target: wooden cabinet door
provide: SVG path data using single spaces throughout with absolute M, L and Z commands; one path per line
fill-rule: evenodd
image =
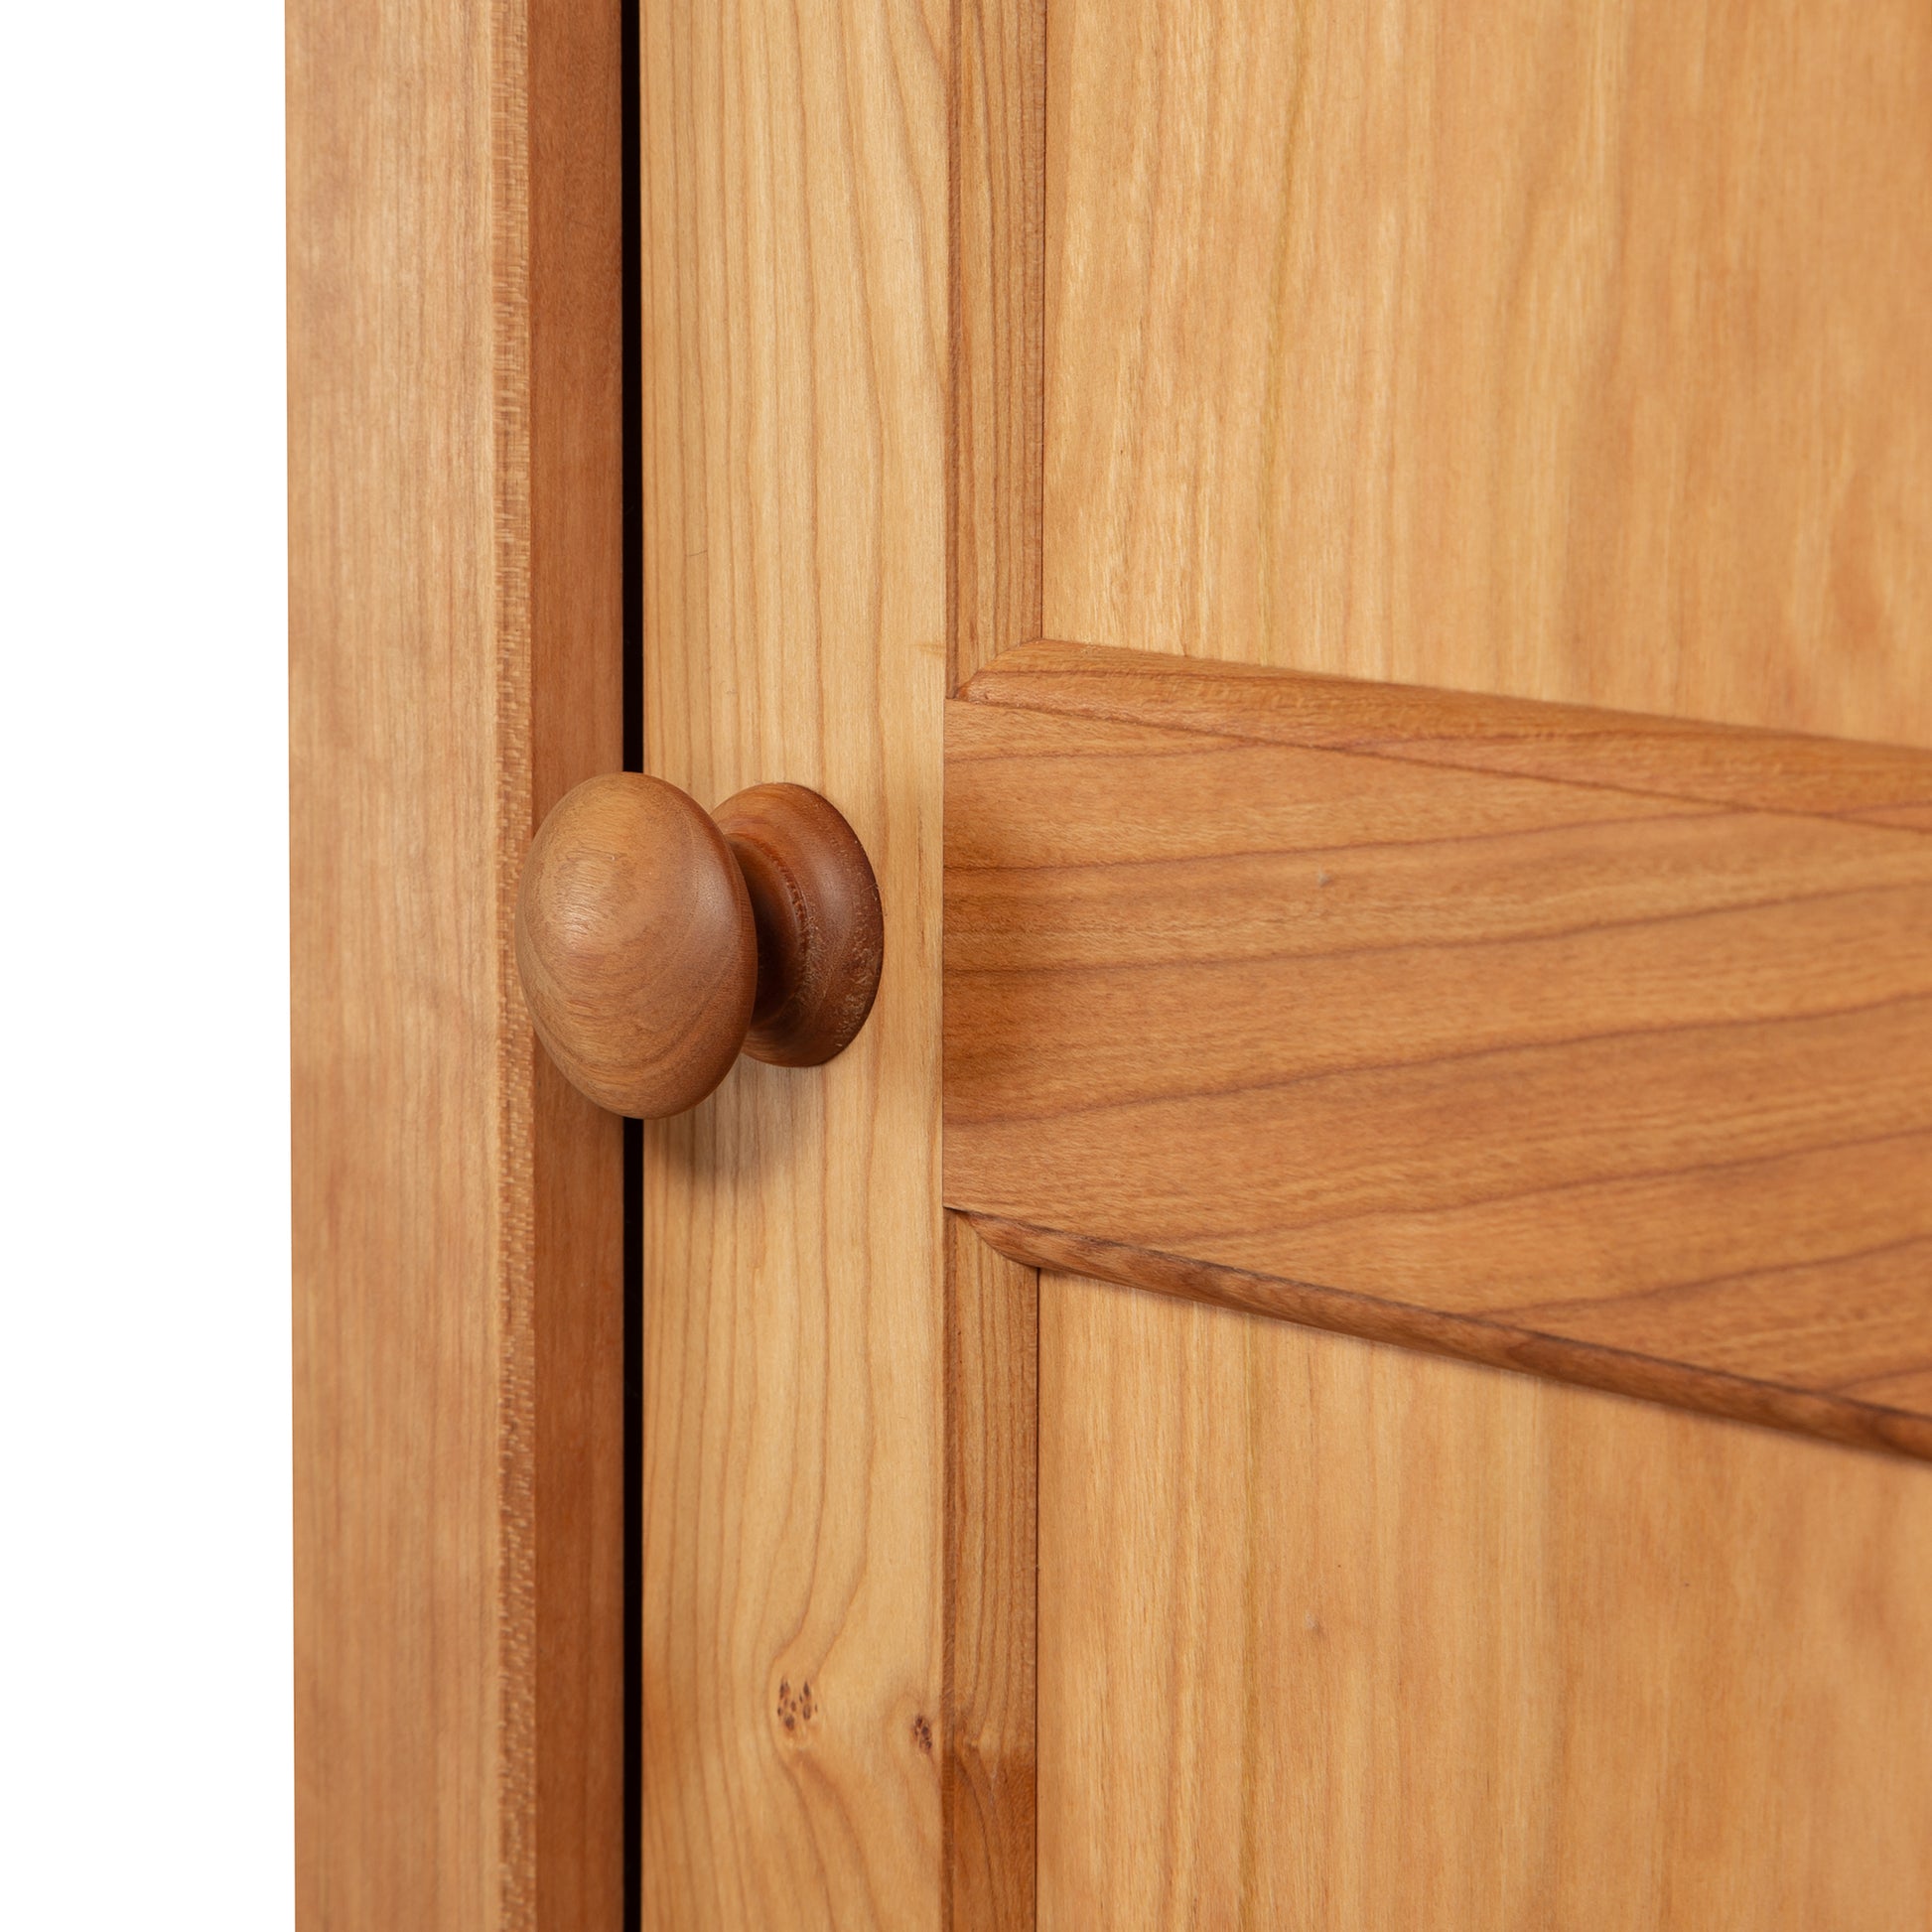
M 832 1932 L 1189 1927 L 1924 1927 L 1932 1905 L 1932 15 L 1920 0 L 296 0 L 291 15 L 300 1878 L 306 1926 L 614 1927 Z M 770 779 L 823 791 L 871 854 L 885 908 L 885 976 L 865 1031 L 822 1068 L 740 1063 L 698 1108 L 623 1139 L 537 1050 L 514 986 L 514 878 L 542 814 L 624 750 L 706 806 Z M 625 1212 L 642 1282 L 623 1328 Z
M 1932 1485 L 1912 1445 L 1808 1441 L 1645 1380 L 1642 1344 L 1600 1354 L 1592 1388 L 1371 1339 L 1082 1277 L 1077 1245 L 1036 1280 L 940 1214 L 982 1204 L 940 1150 L 940 827 L 965 809 L 940 775 L 939 699 L 1000 652 L 1036 636 L 1689 719 L 1932 746 L 1932 389 L 1926 379 L 1932 25 L 1918 6 L 1464 8 L 1408 0 L 1364 10 L 1248 0 L 972 0 L 957 8 L 644 10 L 645 699 L 648 766 L 710 801 L 771 775 L 817 783 L 851 816 L 878 862 L 889 921 L 886 984 L 869 1035 L 819 1078 L 743 1065 L 712 1101 L 646 1135 L 643 1823 L 646 1922 L 674 1925 L 1922 1925 L 1932 1897 Z M 1903 1227 L 1882 1295 L 1904 1312 L 1876 1360 L 1907 1380 L 1928 1358 L 1924 1234 Z M 1817 1321 L 1863 1319 L 1851 1275 L 1820 1294 Z M 1887 1185 L 1926 1182 L 1922 1136 Z

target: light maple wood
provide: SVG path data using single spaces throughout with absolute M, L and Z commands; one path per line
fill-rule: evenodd
M 1040 1927 L 1835 1927 L 1917 1932 L 1932 1890 L 1932 1469 L 1064 1277 L 1041 1281 Z
M 992 1406 L 995 1366 L 1026 1361 L 1028 1275 L 956 1247 L 937 1301 L 932 1134 L 935 753 L 926 706 L 995 651 L 1050 627 L 1076 636 L 1206 637 L 1134 618 L 1178 589 L 1191 623 L 1232 570 L 1188 553 L 1186 527 L 1265 522 L 1240 479 L 1223 503 L 1214 439 L 1284 420 L 1240 393 L 1189 402 L 1215 340 L 1188 320 L 1124 382 L 1108 302 L 1066 318 L 1081 277 L 1132 276 L 1153 237 L 1226 283 L 1252 187 L 1132 233 L 1147 176 L 1194 167 L 1223 131 L 1245 153 L 1287 94 L 1248 77 L 1242 26 L 1315 39 L 1351 30 L 1293 10 L 1148 10 L 1054 9 L 1054 98 L 1114 117 L 1082 197 L 1068 160 L 1035 200 L 1036 9 L 683 10 L 645 9 L 647 718 L 652 767 L 709 797 L 774 769 L 825 786 L 880 858 L 893 962 L 868 1040 L 809 1083 L 743 1065 L 695 1118 L 651 1135 L 644 1665 L 646 1923 L 680 1924 L 1027 1923 L 1033 1900 L 1019 1877 L 1035 1820 L 1028 1704 L 1024 1409 Z M 1228 655 L 1293 656 L 1307 634 L 1342 668 L 1667 709 L 1707 687 L 1739 694 L 1742 721 L 1850 728 L 1911 702 L 1909 660 L 1890 640 L 1816 716 L 1788 687 L 1805 651 L 1686 664 L 1688 627 L 1600 630 L 1655 578 L 1655 545 L 1593 606 L 1528 624 L 1434 618 L 1410 622 L 1416 662 L 1370 661 L 1388 640 L 1351 605 L 1339 646 L 1278 595 L 1204 646 Z M 1126 1602 L 1174 1542 L 1228 1527 L 1204 1461 L 1159 1547 L 1067 1508 L 1048 1556 L 1047 1669 L 1127 1685 L 1150 1635 L 1058 1615 L 1059 1585 L 1108 1578 Z M 1403 1627 L 1448 1680 L 1460 1632 L 1543 1601 L 1556 1571 L 1412 1536 L 1384 1599 L 1436 1587 L 1436 1614 Z M 1075 1830 L 1088 1858 L 1146 1836 L 1151 1804 L 1239 1803 L 1223 1759 L 1140 1781 L 1089 1779 L 1078 1817 L 1054 1783 L 1039 1832 L 1050 1874 Z M 1049 1423 L 1093 1413 L 1127 1451 L 1154 1410 L 1135 1376 L 1173 1336 L 1110 1321 L 1084 1363 L 1048 1325 Z M 1243 1841 L 1256 1884 L 1297 1858 L 1330 1890 L 1374 1848 L 1326 1759 L 1311 1778 L 1337 1828 Z M 1630 1602 L 1671 1601 L 1669 1552 L 1708 1553 L 1720 1510 L 1641 1513 L 1609 1557 Z M 1563 1740 L 1598 1741 L 1597 1707 L 1562 1670 L 1577 1590 L 1512 1653 Z M 1877 1642 L 1794 1554 L 1762 1568 L 1767 1596 L 1837 1638 L 1867 1706 Z M 1458 1796 L 1443 1815 L 1497 1844 L 1499 1778 L 1477 1723 L 1417 1756 Z M 1893 493 L 1845 519 L 1851 596 L 1900 594 Z M 1721 1502 L 1753 1497 L 1839 1451 L 1734 1431 Z M 1659 1745 L 1648 1706 L 1607 1770 L 1586 1763 L 1570 1808 L 1617 1843 L 1629 1760 Z M 1415 1454 L 1481 1470 L 1491 1417 L 1446 1403 L 1439 1436 L 1382 1470 L 1413 1479 Z M 1140 1923 L 1165 1895 L 1158 1884 L 1049 1893 L 1064 1922 Z M 1142 460 L 1142 440 L 1177 459 L 1134 485 L 1140 525 L 1081 495 L 1080 464 L 1109 480 Z M 1554 1428 L 1659 1414 L 1523 1380 Z M 1358 419 L 1385 404 L 1406 341 L 1358 385 L 1355 421 L 1312 425 L 1349 452 L 1377 447 Z M 1725 1770 L 1722 1721 L 1701 1709 L 1689 1720 L 1672 1787 Z M 1799 1833 L 1802 1774 L 1756 1760 L 1755 1815 Z M 1057 1508 L 1096 1474 L 1054 1433 L 1042 1463 L 1042 1500 Z M 1201 74 L 1228 75 L 1254 126 L 1189 121 Z M 1378 1354 L 1397 1404 L 1470 1368 Z M 1521 36 L 1534 76 L 1600 76 L 1555 34 Z M 1530 388 L 1513 368 L 1460 419 L 1477 442 L 1503 392 L 1536 431 Z M 1709 1904 L 1667 1844 L 1650 1866 L 1667 1903 Z M 1345 518 L 1298 521 L 1295 542 L 1360 558 Z M 1332 1441 L 1355 1492 L 1374 1487 L 1344 1400 Z M 1411 587 L 1479 548 L 1459 525 L 1409 569 Z M 1911 1575 L 1881 1578 L 1880 1635 L 1910 1626 Z M 1779 1849 L 1775 1872 L 1831 1904 L 1840 1879 Z M 1877 1494 L 1855 1472 L 1840 1497 L 1803 1514 L 1843 1526 Z M 1535 498 L 1524 541 L 1534 563 L 1572 525 Z M 1298 450 L 1295 488 L 1334 489 L 1356 473 Z M 1855 1847 L 1885 1852 L 1921 1786 L 1911 1783 Z M 1074 383 L 1058 417 L 1033 403 L 1032 367 Z M 1461 499 L 1432 472 L 1409 499 L 1450 520 Z M 1359 482 L 1364 523 L 1396 527 L 1374 470 Z M 1345 1608 L 1386 1639 L 1387 1605 L 1356 1586 Z M 1396 1533 L 1366 1504 L 1346 1527 L 1350 1549 Z M 1040 205 L 1057 207 L 1047 278 L 1030 241 Z M 1378 286 L 1351 261 L 1329 278 L 1345 303 Z M 1648 514 L 1655 465 L 1609 505 Z M 1124 71 L 1090 81 L 1075 29 Z M 1617 1420 L 1590 1451 L 1608 1471 L 1626 1444 Z M 1564 92 L 1538 122 L 1559 134 L 1580 120 Z M 1708 1554 L 1693 1602 L 1726 1601 Z M 1163 1303 L 1160 1322 L 1241 1320 Z M 1185 1748 L 1197 1733 L 1156 1712 L 1149 1725 Z M 1734 1674 L 1750 1645 L 1720 1635 L 1721 1662 Z M 1866 573 L 1855 552 L 1873 531 L 1887 550 Z M 1317 112 L 1285 117 L 1306 155 Z M 1107 195 L 1124 205 L 1129 232 L 1105 230 Z M 948 596 L 935 604 L 928 572 L 943 549 Z M 1394 568 L 1370 553 L 1344 589 Z M 1173 438 L 1176 395 L 1201 436 Z M 1286 1370 L 1261 1366 L 1262 1397 L 1287 1388 Z M 1496 1518 L 1531 1522 L 1505 1485 Z M 1646 1469 L 1673 1476 L 1685 1437 Z M 1144 165 L 1107 180 L 1125 142 Z M 1059 315 L 1043 363 L 1039 311 Z M 1060 1368 L 1087 1378 L 1070 1404 Z
M 516 871 L 539 816 L 580 778 L 620 761 L 621 570 L 619 14 L 600 4 L 414 0 L 380 11 L 345 0 L 294 0 L 288 25 L 297 1916 L 309 1928 L 606 1929 L 621 1914 L 621 1196 L 620 1128 L 556 1077 L 537 1050 L 515 990 L 510 916 Z
M 862 24 L 756 7 L 728 22 L 649 5 L 644 20 L 646 711 L 651 768 L 714 793 L 756 770 L 809 777 L 853 813 L 881 868 L 889 962 L 871 1061 L 833 1073 L 824 1091 L 742 1067 L 700 1119 L 651 1140 L 646 1272 L 652 1342 L 645 1469 L 645 1922 L 1021 1926 L 1033 1916 L 1033 1277 L 965 1234 L 935 1309 L 938 735 L 948 673 L 1037 633 L 1044 8 L 1002 3 L 947 12 L 901 7 Z M 793 1469 L 790 1435 L 818 1448 Z
M 950 115 L 951 339 L 948 594 L 948 693 L 999 654 L 1041 633 L 1042 390 L 1046 0 L 963 0 L 954 8 Z M 1035 1919 L 1035 1693 L 1037 1278 L 955 1223 L 949 1228 L 946 1281 L 947 1674 L 943 1809 L 947 1923 L 959 1932 L 1029 1932 Z
M 1668 795 L 1669 764 L 1652 754 L 1647 792 L 1458 767 L 1457 753 L 1542 745 L 1549 769 L 1616 736 L 1618 716 L 1558 713 L 1540 736 L 1533 704 L 1445 706 L 1414 759 L 1396 730 L 1372 756 L 1296 744 L 1306 694 L 1323 736 L 1346 735 L 1346 689 L 1281 672 L 1222 680 L 1252 702 L 1216 706 L 1214 734 L 1130 720 L 1179 715 L 1197 680 L 1174 660 L 1116 652 L 1091 657 L 1114 695 L 1111 718 L 1030 710 L 1031 676 L 1004 659 L 947 710 L 945 1192 L 1010 1254 L 1834 1436 L 1932 1452 L 1932 839 L 1830 812 L 1932 793 L 1932 757 L 1845 748 L 1838 790 L 1830 746 L 1738 733 L 1725 739 L 1723 774 L 1735 795 L 1786 795 L 1799 771 L 1817 813 L 1723 806 Z M 1079 682 L 1078 658 L 1060 651 L 1044 675 L 1053 690 Z M 1362 686 L 1363 723 L 1382 732 L 1390 694 Z
M 884 980 L 865 1032 L 829 1066 L 799 1070 L 742 1060 L 703 1107 L 645 1133 L 641 1847 L 644 1925 L 671 1928 L 923 1928 L 942 1919 L 944 1297 L 937 1156 L 940 710 L 946 687 L 949 12 L 944 6 L 802 11 L 765 0 L 724 10 L 647 0 L 642 13 L 644 722 L 647 769 L 709 800 L 772 778 L 810 784 L 844 812 L 874 861 L 886 919 Z
M 1879 740 L 1926 741 L 1932 718 L 1924 645 L 1932 619 L 1932 371 L 1923 353 L 1932 254 L 1915 243 L 1932 223 L 1932 17 L 1917 0 L 1760 8 L 1633 0 L 1463 7 L 1447 0 L 1391 0 L 1370 12 L 1266 0 L 1054 0 L 1050 27 L 1044 635 Z

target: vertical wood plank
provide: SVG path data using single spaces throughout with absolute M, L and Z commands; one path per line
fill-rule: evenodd
M 948 601 L 949 694 L 993 655 L 1041 634 L 1046 5 L 1043 0 L 955 0 L 950 134 L 952 353 L 950 403 Z M 1035 1845 L 1035 1702 L 1037 1275 L 987 1248 L 962 1222 L 948 1226 L 946 1283 L 947 1656 L 944 1815 L 947 1924 L 959 1932 L 1022 1932 L 1034 1924 Z
M 1015 1932 L 1035 1922 L 1035 1705 L 1038 1277 L 987 1246 L 962 1218 L 948 1216 L 947 1618 L 946 1859 L 950 1925 L 960 1932 Z
M 885 979 L 866 1031 L 827 1068 L 788 1071 L 745 1061 L 693 1115 L 646 1130 L 642 1624 L 643 1923 L 692 1928 L 935 1928 L 941 1919 L 943 1281 L 937 1158 L 940 707 L 945 689 L 948 8 L 909 0 L 721 8 L 646 0 L 642 22 L 643 410 L 646 764 L 711 805 L 748 782 L 785 778 L 819 787 L 849 817 L 876 865 L 887 922 Z
M 353 0 L 292 0 L 288 33 L 298 1921 L 306 1928 L 585 1928 L 610 1924 L 621 1899 L 621 1388 L 613 1323 L 621 1318 L 621 1201 L 619 1133 L 539 1067 L 515 984 L 508 917 L 522 849 L 551 798 L 620 756 L 621 475 L 614 431 L 621 378 L 617 10 L 600 0 L 416 0 L 382 11 Z
M 1001 651 L 1042 636 L 1041 517 L 1044 483 L 1044 319 L 1046 0 L 957 0 L 951 130 L 953 340 L 950 605 L 952 623 L 950 692 Z

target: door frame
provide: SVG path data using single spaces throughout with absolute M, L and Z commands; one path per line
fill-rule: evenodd
M 539 818 L 572 783 L 621 764 L 624 749 L 623 186 L 627 8 L 611 0 L 290 0 L 287 15 L 297 1917 L 302 1927 L 613 1928 L 622 1920 L 624 1880 L 624 1151 L 621 1125 L 574 1095 L 535 1047 L 515 980 L 509 920 L 520 857 Z

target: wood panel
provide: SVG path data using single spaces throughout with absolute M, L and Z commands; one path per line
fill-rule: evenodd
M 1916 1932 L 1932 1893 L 1932 1659 L 1924 1616 L 1932 1582 L 1932 1469 L 1059 1276 L 1041 1282 L 1040 1920 L 1041 1928 L 1232 1926 L 1781 1928 Z
M 961 0 L 955 9 L 950 133 L 952 353 L 949 469 L 948 692 L 1002 652 L 1038 636 L 1041 625 L 1042 382 L 1046 7 L 1043 0 Z M 1029 1932 L 1035 1920 L 1035 1684 L 1037 1277 L 951 1222 L 947 1250 L 947 1436 L 946 1709 L 943 1809 L 946 1923 L 960 1932 Z
M 1296 674 L 1249 675 L 1257 733 L 1241 738 L 1022 709 L 1030 680 L 1020 671 L 990 681 L 1000 701 L 947 708 L 945 1197 L 1013 1255 L 1838 1437 L 1932 1452 L 1932 844 L 1923 833 L 1834 818 L 1829 749 L 1799 764 L 1781 738 L 1732 734 L 1725 770 L 1737 793 L 1787 788 L 1796 764 L 1825 815 L 1730 806 L 1439 763 L 1453 748 L 1535 744 L 1534 706 L 1469 703 L 1418 760 L 1265 742 L 1261 725 L 1289 729 Z M 1873 790 L 1873 760 L 1852 747 L 1845 799 L 1924 795 L 1932 758 L 1893 754 L 1894 793 Z M 1171 660 L 1111 654 L 1113 685 L 1167 690 Z M 1560 714 L 1546 743 L 1564 763 L 1575 715 Z M 1340 719 L 1346 701 L 1326 684 L 1314 696 Z
M 621 1910 L 621 1193 L 620 1125 L 577 1097 L 536 1054 L 508 950 L 515 873 L 539 815 L 575 781 L 621 761 L 620 16 L 606 5 L 417 0 L 381 11 L 349 0 L 296 0 L 288 12 L 297 1872 L 297 1921 L 306 1928 L 609 1928 Z
M 1521 0 L 1475 9 L 1425 0 L 1343 9 L 1265 0 L 1057 0 L 1051 10 L 1044 633 L 1389 679 L 1863 737 L 1932 742 L 1932 689 L 1922 642 L 1932 619 L 1932 371 L 1922 351 L 1932 259 L 1915 241 L 1932 223 L 1932 15 L 1914 0 L 1860 7 Z
M 828 1067 L 788 1070 L 744 1060 L 702 1107 L 645 1131 L 641 1849 L 646 1927 L 936 1928 L 942 1913 L 945 1468 L 943 1227 L 937 1177 L 940 714 L 947 674 L 950 16 L 945 5 L 793 8 L 762 0 L 726 10 L 648 0 L 642 13 L 642 400 L 645 765 L 711 806 L 750 782 L 795 780 L 823 791 L 857 830 L 877 871 L 886 921 L 884 981 L 865 1031 Z
M 1912 4 L 1669 7 L 1656 0 L 1459 9 L 1432 0 L 1347 9 L 1246 0 L 1052 0 L 1049 45 L 1042 634 L 1429 686 L 1932 747 L 1932 687 L 1921 642 L 1932 598 L 1932 380 L 1918 348 L 1932 264 L 1914 242 L 1932 210 L 1932 19 Z M 1039 1815 L 1041 1924 L 1915 1926 L 1923 1920 L 1927 1832 L 1925 1471 L 1913 1464 L 1193 1306 L 1046 1277 L 1041 1300 Z

